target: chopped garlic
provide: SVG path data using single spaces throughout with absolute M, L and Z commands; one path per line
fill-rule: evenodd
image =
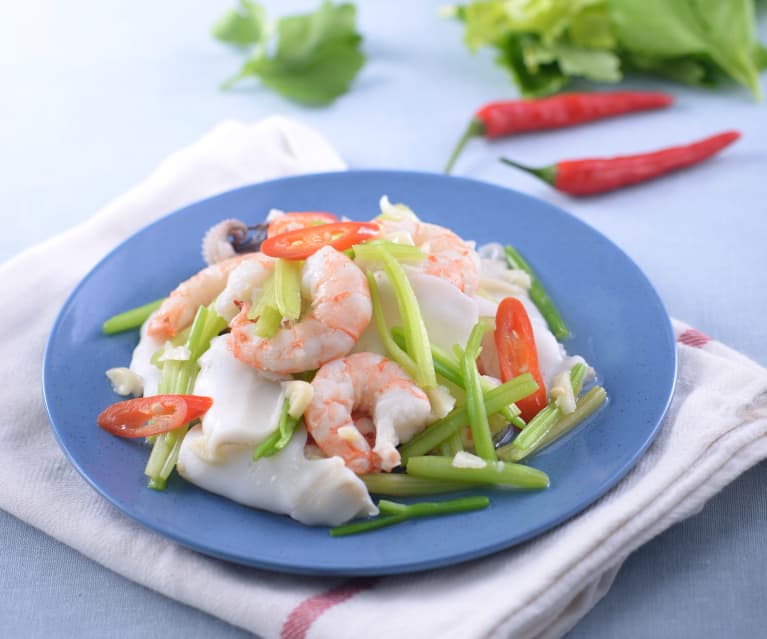
M 439 385 L 434 388 L 427 390 L 426 392 L 430 402 L 431 406 L 430 422 L 444 417 L 455 407 L 456 400 L 447 387 L 443 385 Z
M 368 446 L 367 442 L 356 427 L 349 425 L 338 428 L 337 433 L 339 438 L 345 441 L 358 450 L 363 451 L 367 450 Z
M 143 390 L 144 382 L 143 378 L 138 374 L 125 367 L 116 367 L 106 371 L 106 374 L 112 385 L 114 392 L 122 396 L 134 395 L 138 396 L 142 394 Z
M 188 361 L 191 357 L 191 350 L 186 346 L 181 344 L 181 346 L 166 348 L 158 359 L 158 362 L 173 361 Z
M 313 399 L 314 392 L 314 388 L 310 383 L 299 380 L 290 380 L 282 383 L 286 398 L 289 403 L 288 413 L 292 418 L 297 419 L 301 417 Z
M 380 237 L 394 243 L 402 245 L 415 246 L 415 243 L 411 233 L 405 230 L 396 230 L 384 234 Z
M 554 402 L 561 412 L 566 415 L 575 411 L 576 405 L 573 387 L 572 386 L 570 373 L 569 369 L 556 374 L 549 392 L 550 396 L 554 398 Z
M 464 451 L 460 451 L 455 454 L 451 466 L 458 468 L 484 468 L 487 466 L 487 462 L 476 455 Z

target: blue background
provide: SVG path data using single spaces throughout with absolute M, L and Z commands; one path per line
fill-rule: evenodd
M 35 3 L 5 3 L 0 14 L 0 212 L 7 232 L 0 234 L 0 260 L 84 220 L 108 200 L 140 181 L 169 153 L 195 140 L 221 119 L 253 121 L 278 111 L 299 118 L 324 133 L 352 167 L 439 170 L 473 109 L 487 100 L 514 96 L 514 90 L 487 51 L 471 56 L 462 44 L 460 28 L 436 17 L 441 1 L 358 2 L 369 61 L 350 94 L 325 110 L 300 108 L 254 85 L 223 94 L 216 87 L 238 68 L 241 56 L 209 38 L 209 28 L 230 2 L 115 0 L 107 3 L 41 0 Z M 739 87 L 713 93 L 642 78 L 626 85 L 672 91 L 678 102 L 673 109 L 567 130 L 523 136 L 497 143 L 473 142 L 455 172 L 509 186 L 556 203 L 603 232 L 625 250 L 653 281 L 670 313 L 767 365 L 764 319 L 767 314 L 765 239 L 767 235 L 767 112 Z M 762 463 L 733 483 L 697 515 L 648 543 L 628 560 L 607 597 L 570 634 L 570 639 L 625 637 L 759 637 L 767 624 L 767 556 L 762 543 L 767 524 L 767 464 Z M 120 578 L 5 513 L 0 513 L 0 630 L 4 636 L 144 637 L 160 632 L 187 637 L 238 637 L 246 634 Z M 572 200 L 494 161 L 501 153 L 534 165 L 561 158 L 626 153 L 682 143 L 736 126 L 745 137 L 719 157 L 699 167 L 645 185 L 586 200 Z M 315 2 L 266 2 L 275 16 L 316 6 Z M 767 18 L 760 17 L 761 38 L 767 41 Z

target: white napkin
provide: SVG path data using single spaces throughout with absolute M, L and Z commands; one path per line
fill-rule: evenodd
M 190 551 L 137 525 L 94 492 L 68 463 L 55 442 L 43 407 L 39 381 L 44 344 L 57 311 L 72 288 L 107 251 L 139 227 L 187 203 L 247 183 L 289 174 L 345 168 L 341 159 L 318 134 L 284 118 L 270 118 L 255 125 L 224 123 L 193 145 L 171 156 L 144 182 L 113 202 L 87 222 L 0 265 L 0 287 L 9 303 L 0 315 L 0 395 L 4 409 L 0 429 L 0 504 L 2 508 L 124 576 L 266 638 L 294 639 L 356 637 L 362 623 L 367 637 L 473 637 L 559 638 L 605 594 L 625 557 L 653 536 L 700 509 L 704 502 L 750 466 L 767 457 L 767 371 L 745 357 L 675 321 L 679 345 L 679 374 L 676 394 L 661 433 L 637 466 L 605 497 L 577 517 L 530 542 L 488 558 L 453 567 L 402 577 L 348 580 L 294 577 L 231 565 Z

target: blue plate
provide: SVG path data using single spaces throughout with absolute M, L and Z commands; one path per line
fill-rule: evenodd
M 554 206 L 510 190 L 462 178 L 394 171 L 357 171 L 286 178 L 237 189 L 187 207 L 156 222 L 128 239 L 97 265 L 67 300 L 50 335 L 44 359 L 44 395 L 49 416 L 61 447 L 84 478 L 111 503 L 142 524 L 197 551 L 237 563 L 278 571 L 311 574 L 371 575 L 404 573 L 453 564 L 490 554 L 536 536 L 580 512 L 618 482 L 635 463 L 656 435 L 672 395 L 676 370 L 676 351 L 669 319 L 656 292 L 637 266 L 619 249 L 596 231 Z M 550 474 L 551 489 L 533 493 L 490 491 L 492 502 L 487 510 L 447 517 L 418 520 L 359 536 L 331 539 L 326 528 L 306 527 L 284 516 L 253 510 L 201 490 L 174 475 L 165 493 L 147 489 L 143 472 L 148 450 L 143 444 L 111 436 L 95 426 L 95 416 L 116 399 L 104 374 L 108 368 L 128 364 L 137 333 L 106 337 L 99 331 L 104 318 L 167 294 L 175 285 L 203 266 L 199 248 L 204 231 L 223 218 L 237 217 L 255 224 L 271 208 L 290 210 L 327 210 L 356 219 L 368 219 L 378 212 L 377 204 L 382 193 L 411 206 L 423 219 L 450 227 L 469 240 L 512 242 L 531 262 L 574 332 L 566 348 L 584 356 L 598 371 L 611 400 L 588 422 L 530 460 L 530 464 Z

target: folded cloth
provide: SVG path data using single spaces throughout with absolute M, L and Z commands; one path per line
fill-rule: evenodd
M 44 346 L 57 311 L 73 287 L 108 250 L 143 225 L 189 202 L 247 183 L 289 174 L 343 169 L 343 162 L 318 134 L 284 118 L 271 118 L 254 125 L 223 123 L 193 145 L 171 156 L 144 182 L 112 203 L 87 222 L 0 265 L 0 288 L 13 303 L 0 314 L 0 394 L 4 408 L 0 432 L 0 507 L 128 578 L 264 637 L 286 639 L 356 637 L 362 619 L 367 637 L 474 637 L 553 638 L 562 636 L 605 594 L 626 555 L 657 534 L 700 509 L 706 500 L 750 466 L 767 457 L 767 371 L 749 359 L 675 320 L 679 354 L 677 390 L 660 434 L 634 469 L 610 492 L 578 516 L 534 540 L 484 559 L 415 575 L 346 580 L 285 575 L 232 565 L 193 552 L 149 531 L 122 514 L 90 488 L 63 456 L 54 440 L 43 405 L 39 381 Z

